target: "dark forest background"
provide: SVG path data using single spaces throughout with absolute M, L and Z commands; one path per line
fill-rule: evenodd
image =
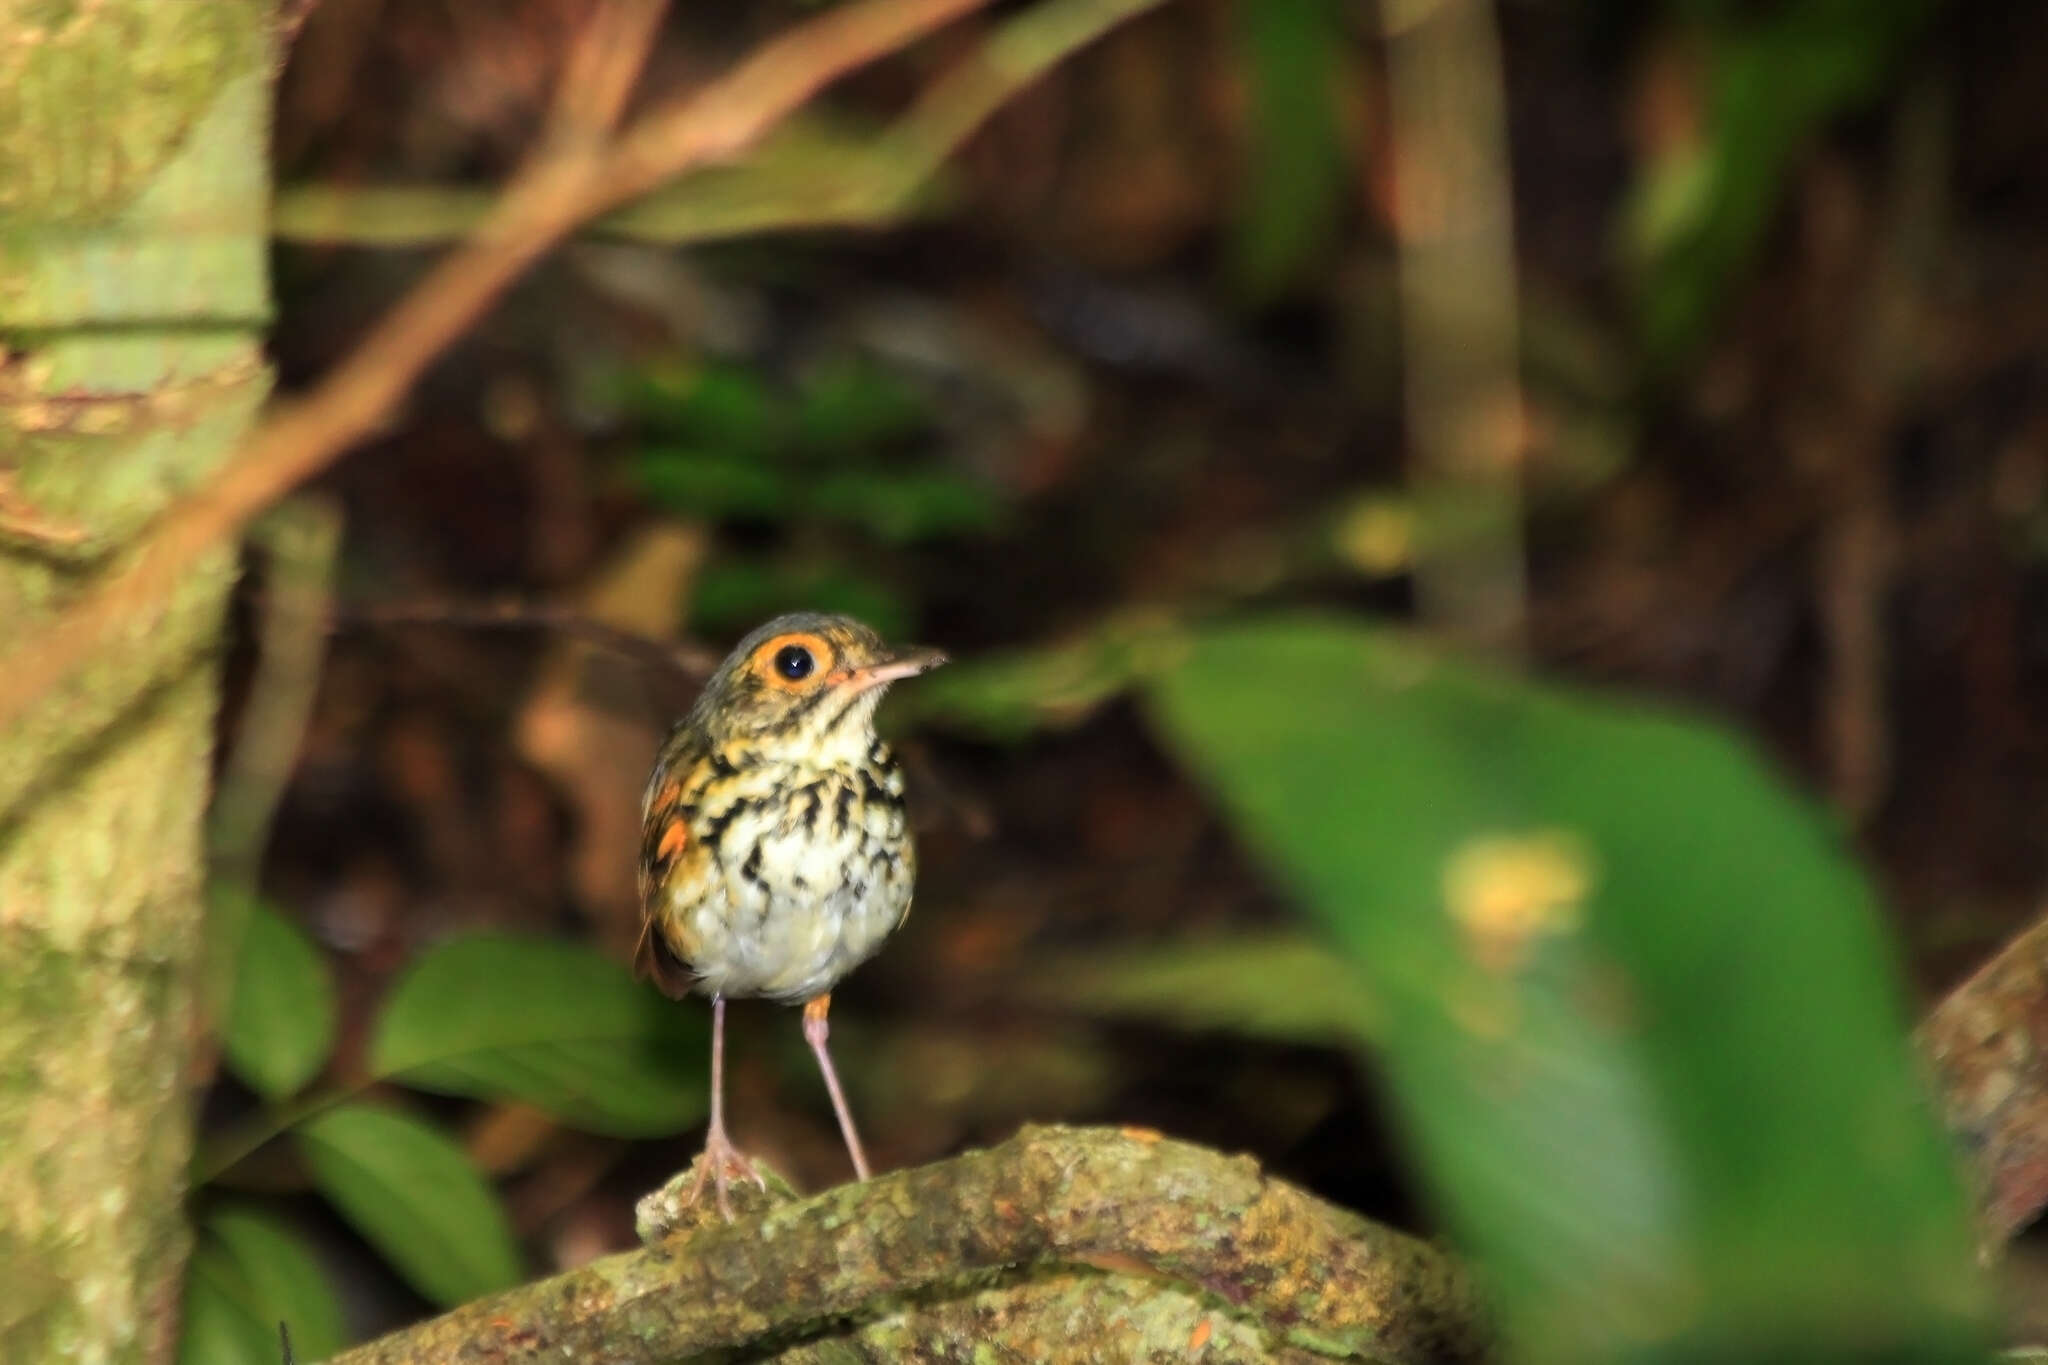
M 923 863 L 915 911 L 897 940 L 835 993 L 834 1040 L 878 1168 L 918 1164 L 1003 1137 L 1025 1120 L 1130 1123 L 1241 1151 L 1338 1202 L 1425 1232 L 1444 1229 L 1377 1051 L 1350 960 L 1299 907 L 1330 890 L 1273 818 L 1384 868 L 1388 815 L 1449 800 L 1427 746 L 1327 744 L 1326 820 L 1237 792 L 1229 741 L 1315 710 L 1287 681 L 1333 655 L 1246 647 L 1213 667 L 1280 682 L 1200 703 L 1147 690 L 1215 624 L 1337 619 L 1581 691 L 1569 705 L 1691 714 L 1740 732 L 1801 795 L 1823 844 L 1854 849 L 1898 948 L 1906 1013 L 1917 1013 L 2037 912 L 2048 870 L 2048 105 L 2048 7 L 1991 0 L 1509 0 L 1450 58 L 1443 194 L 1402 87 L 1403 10 L 1309 0 L 1174 0 L 1115 29 L 1006 104 L 896 220 L 871 227 L 680 235 L 660 219 L 585 236 L 543 263 L 420 384 L 401 416 L 313 487 L 341 515 L 339 547 L 311 570 L 335 617 L 306 724 L 252 879 L 271 1002 L 238 1053 L 207 1101 L 214 1198 L 293 1228 L 341 1294 L 350 1338 L 518 1273 L 559 1269 L 631 1243 L 632 1201 L 690 1161 L 701 1135 L 703 1006 L 662 1007 L 660 1058 L 623 1068 L 595 1112 L 453 1066 L 404 1102 L 481 1173 L 508 1251 L 450 1284 L 407 1262 L 395 1234 L 264 1135 L 267 1103 L 381 1074 L 395 992 L 429 958 L 449 974 L 406 998 L 423 1015 L 494 989 L 516 1009 L 611 994 L 636 932 L 637 800 L 655 744 L 694 692 L 693 667 L 778 610 L 839 608 L 960 661 L 892 698 L 884 720 L 909 760 Z M 332 367 L 526 153 L 588 0 L 320 0 L 297 36 L 278 88 L 274 355 L 287 393 Z M 733 1014 L 729 1102 L 738 1141 L 806 1189 L 842 1180 L 844 1156 L 791 1012 L 742 1003 Z M 820 193 L 931 76 L 1024 6 L 999 6 L 842 83 L 762 155 L 778 203 Z M 1784 852 L 1715 805 L 1719 769 L 1672 764 L 1666 872 L 1685 882 L 1692 858 L 1769 879 Z M 704 77 L 815 4 L 675 6 L 642 83 L 659 93 Z M 272 603 L 290 586 L 290 556 L 255 554 L 238 606 L 223 752 L 235 752 Z M 1472 380 L 1435 436 L 1416 381 L 1496 346 L 1506 369 Z M 1503 193 L 1512 231 L 1430 256 L 1437 223 Z M 590 637 L 587 621 L 685 645 L 678 663 Z M 1711 934 L 1799 938 L 1798 917 L 1730 919 Z M 1479 608 L 1431 576 L 1446 563 L 1482 577 Z M 1460 442 L 1503 463 L 1459 494 Z M 1490 240 L 1511 253 L 1511 293 L 1487 295 Z M 474 619 L 515 600 L 524 623 Z M 1450 323 L 1414 326 L 1428 297 Z

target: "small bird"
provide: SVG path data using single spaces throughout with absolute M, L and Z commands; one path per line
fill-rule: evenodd
M 644 921 L 635 954 L 635 970 L 676 1000 L 696 989 L 712 999 L 711 1103 L 706 1144 L 687 1201 L 694 1202 L 710 1179 L 722 1214 L 731 1219 L 728 1189 L 732 1177 L 762 1179 L 726 1132 L 722 1092 L 725 1003 L 749 995 L 804 1005 L 804 1036 L 816 1056 L 857 1176 L 866 1180 L 870 1170 L 827 1047 L 830 990 L 901 925 L 911 902 L 916 867 L 900 765 L 873 729 L 874 711 L 889 684 L 943 665 L 946 655 L 930 648 L 893 650 L 868 626 L 841 614 L 797 613 L 776 617 L 744 638 L 713 674 L 693 708 L 664 744 L 645 792 L 639 881 Z

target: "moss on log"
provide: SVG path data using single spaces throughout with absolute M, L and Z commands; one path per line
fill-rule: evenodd
M 1341 1211 L 1239 1159 L 1135 1130 L 1032 1127 L 998 1147 L 797 1200 L 748 1209 L 731 1225 L 701 1221 L 633 1251 L 481 1301 L 343 1354 L 335 1365 L 604 1360 L 615 1364 L 777 1359 L 793 1362 L 1058 1360 L 1085 1345 L 1091 1359 L 1357 1360 L 1420 1364 L 1481 1359 L 1490 1335 L 1472 1288 L 1449 1260 L 1428 1244 Z

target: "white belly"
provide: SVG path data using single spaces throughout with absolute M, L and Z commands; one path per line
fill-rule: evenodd
M 828 770 L 784 786 L 782 800 L 741 802 L 729 809 L 715 839 L 718 873 L 708 894 L 685 914 L 697 949 L 691 963 L 706 993 L 799 1001 L 822 994 L 878 949 L 908 911 L 914 878 L 914 860 L 900 801 L 860 800 L 861 785 L 855 774 Z M 901 775 L 891 771 L 884 788 L 892 798 L 900 796 Z M 720 812 L 707 812 L 704 823 L 714 823 Z

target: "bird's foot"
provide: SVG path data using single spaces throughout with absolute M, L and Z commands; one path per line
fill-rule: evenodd
M 682 1197 L 685 1205 L 696 1205 L 708 1181 L 713 1186 L 718 1210 L 728 1223 L 733 1219 L 729 1189 L 734 1178 L 752 1181 L 763 1193 L 767 1188 L 765 1178 L 752 1161 L 732 1143 L 721 1126 L 714 1126 L 707 1135 L 706 1144 L 693 1166 L 694 1175 L 689 1192 Z
M 749 1191 L 744 1201 L 749 1212 L 795 1197 L 778 1175 L 771 1190 L 764 1170 L 738 1149 L 720 1127 L 708 1133 L 705 1148 L 691 1165 L 636 1204 L 636 1229 L 643 1244 L 651 1245 L 666 1238 L 704 1226 L 710 1215 L 701 1198 L 707 1185 L 713 1189 L 718 1212 L 728 1224 L 735 1217 L 729 1190 L 735 1180 L 750 1181 L 764 1193 L 758 1199 Z

